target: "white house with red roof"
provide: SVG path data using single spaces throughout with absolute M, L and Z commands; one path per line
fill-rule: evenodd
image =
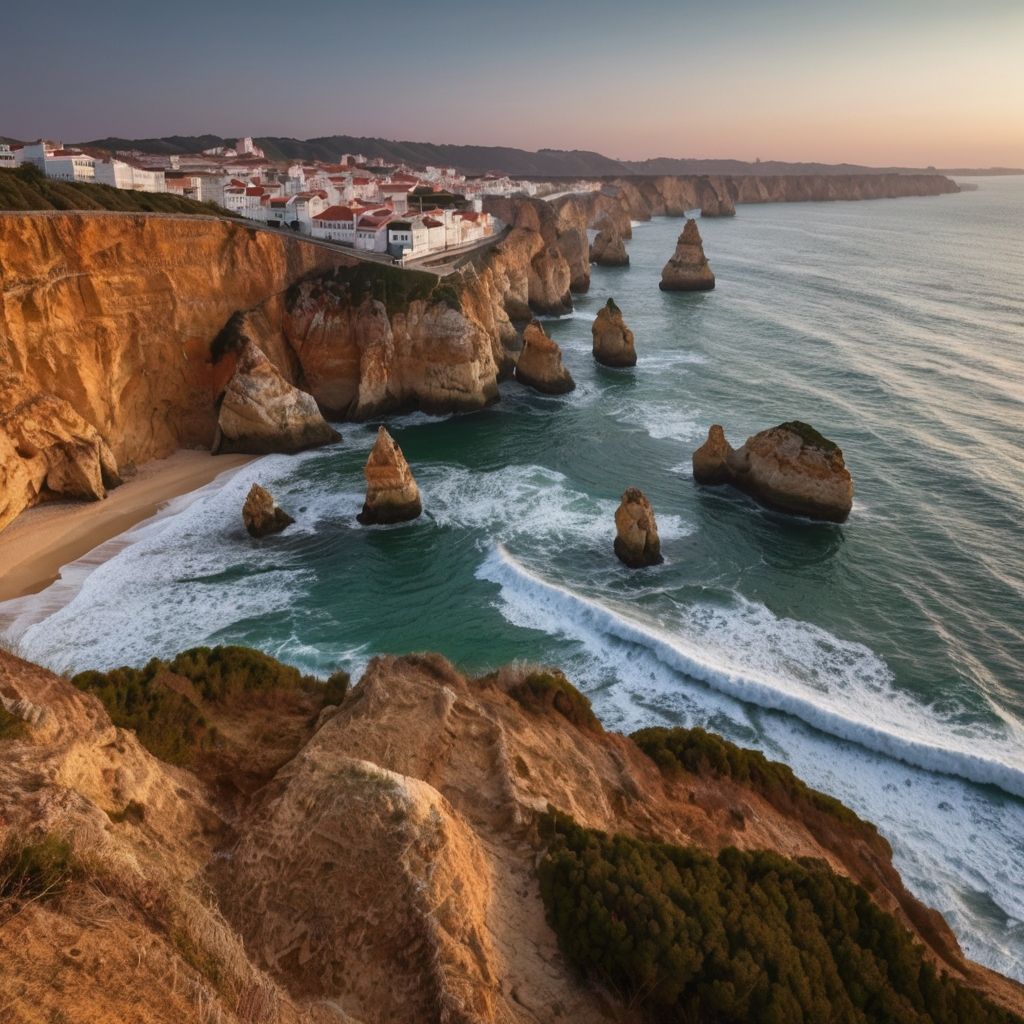
M 351 207 L 342 205 L 332 205 L 312 218 L 312 237 L 325 240 L 334 241 L 355 246 L 356 223 L 359 213 Z
M 76 150 L 60 148 L 46 153 L 44 157 L 43 166 L 44 173 L 51 178 L 70 181 L 93 181 L 95 177 L 95 159 L 91 156 Z
M 387 251 L 388 241 L 387 224 L 395 217 L 391 210 L 385 209 L 364 214 L 356 221 L 355 248 L 360 250 L 383 253 Z

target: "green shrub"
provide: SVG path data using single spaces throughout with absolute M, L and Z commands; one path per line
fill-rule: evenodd
M 367 297 L 382 302 L 389 316 L 406 311 L 412 301 L 421 300 L 429 303 L 442 302 L 457 311 L 461 311 L 461 301 L 458 288 L 452 283 L 427 272 L 362 261 L 355 266 L 335 268 L 305 280 L 305 289 L 315 301 L 331 300 L 335 305 L 358 307 Z M 304 287 L 292 284 L 285 294 L 286 308 L 291 312 L 302 293 Z
M 155 756 L 170 763 L 185 766 L 194 764 L 198 756 L 217 747 L 219 736 L 203 710 L 204 705 L 220 706 L 245 696 L 266 696 L 296 690 L 321 698 L 321 706 L 336 702 L 344 673 L 336 673 L 327 684 L 261 652 L 241 646 L 197 647 L 181 653 L 168 662 L 154 658 L 143 668 L 122 667 L 105 672 L 84 671 L 71 679 L 79 689 L 92 692 L 102 701 L 115 725 L 135 731 L 141 743 Z M 169 684 L 173 675 L 191 681 L 198 700 Z
M 54 898 L 62 894 L 70 882 L 84 874 L 80 864 L 66 841 L 56 836 L 48 834 L 36 840 L 17 839 L 10 835 L 0 849 L 0 904 L 30 900 Z
M 652 727 L 633 733 L 631 738 L 658 766 L 662 773 L 670 777 L 688 773 L 728 778 L 750 787 L 779 809 L 790 810 L 796 807 L 811 807 L 873 836 L 878 835 L 874 825 L 863 820 L 838 800 L 809 787 L 785 764 L 770 760 L 757 750 L 742 748 L 699 727 L 693 729 Z
M 613 989 L 659 1024 L 749 1024 L 948 1024 L 1020 1024 L 1020 1020 L 934 969 L 911 934 L 896 919 L 873 903 L 865 889 L 831 872 L 823 862 L 807 859 L 793 861 L 772 853 L 725 849 L 715 858 L 699 850 L 585 829 L 551 808 L 540 824 L 548 847 L 539 867 L 540 888 L 548 917 L 567 959 L 583 974 Z
M 589 699 L 574 687 L 562 673 L 557 671 L 533 671 L 521 681 L 508 689 L 509 695 L 525 707 L 535 710 L 545 710 L 553 709 L 579 728 L 598 733 L 603 732 L 603 727 L 593 711 Z
M 323 685 L 323 706 L 341 705 L 344 701 L 350 685 L 350 675 L 346 672 L 340 670 L 331 674 Z
M 806 445 L 818 448 L 826 452 L 838 451 L 838 445 L 826 438 L 811 426 L 801 421 L 789 421 L 779 425 L 778 429 L 787 430 L 798 435 Z

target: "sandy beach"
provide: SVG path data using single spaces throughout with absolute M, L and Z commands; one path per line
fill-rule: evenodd
M 94 502 L 53 502 L 23 512 L 0 536 L 0 602 L 40 591 L 60 577 L 61 567 L 79 558 L 97 546 L 155 514 L 163 504 L 175 497 L 203 486 L 223 472 L 240 467 L 254 457 L 246 455 L 223 455 L 215 457 L 204 451 L 181 450 L 167 458 L 144 464 L 134 477 L 110 493 L 105 500 Z

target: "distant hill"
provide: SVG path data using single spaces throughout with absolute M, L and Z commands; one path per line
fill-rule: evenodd
M 417 165 L 453 166 L 470 175 L 499 170 L 515 177 L 567 178 L 630 175 L 681 175 L 686 174 L 771 175 L 879 173 L 906 171 L 945 173 L 934 168 L 872 167 L 866 165 L 771 161 L 751 162 L 733 159 L 711 159 L 659 157 L 642 161 L 617 160 L 592 151 L 544 149 L 534 152 L 511 147 L 455 145 L 336 135 L 305 140 L 283 137 L 262 137 L 254 140 L 271 160 L 335 161 L 344 153 L 359 153 L 390 162 Z M 233 146 L 236 139 L 207 134 L 144 139 L 104 138 L 79 144 L 106 150 L 133 150 L 166 156 L 193 153 L 220 146 Z M 980 170 L 957 169 L 959 174 L 1024 173 L 1010 169 Z
M 79 210 L 102 210 L 122 212 L 152 212 L 203 215 L 231 216 L 228 212 L 212 204 L 201 203 L 165 193 L 149 193 L 114 188 L 106 185 L 78 183 L 49 179 L 33 166 L 27 165 L 15 170 L 0 170 L 0 211 Z

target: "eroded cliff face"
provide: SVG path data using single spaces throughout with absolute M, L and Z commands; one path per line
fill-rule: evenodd
M 701 772 L 666 775 L 633 741 L 572 718 L 571 709 L 531 692 L 522 666 L 471 681 L 437 655 L 374 658 L 356 689 L 321 712 L 312 691 L 241 694 L 235 704 L 212 704 L 186 679 L 167 671 L 153 683 L 194 703 L 218 734 L 217 745 L 190 768 L 175 768 L 150 755 L 132 732 L 114 727 L 100 703 L 54 675 L 0 652 L 0 705 L 22 730 L 0 738 L 0 846 L 50 839 L 69 844 L 71 871 L 57 892 L 27 902 L 14 897 L 17 915 L 0 913 L 0 1001 L 17 1024 L 58 1015 L 105 1023 L 129 1019 L 143 1024 L 192 1019 L 197 1005 L 225 1024 L 288 1024 L 292 1022 L 520 1024 L 560 1021 L 637 1022 L 639 1011 L 584 982 L 568 965 L 547 922 L 535 870 L 542 849 L 537 821 L 550 804 L 588 827 L 718 851 L 728 846 L 818 859 L 866 886 L 875 901 L 921 938 L 933 962 L 1010 1007 L 1021 1007 L 1021 988 L 965 960 L 944 921 L 909 895 L 892 865 L 888 844 L 868 825 L 815 804 L 792 804 L 729 778 Z

